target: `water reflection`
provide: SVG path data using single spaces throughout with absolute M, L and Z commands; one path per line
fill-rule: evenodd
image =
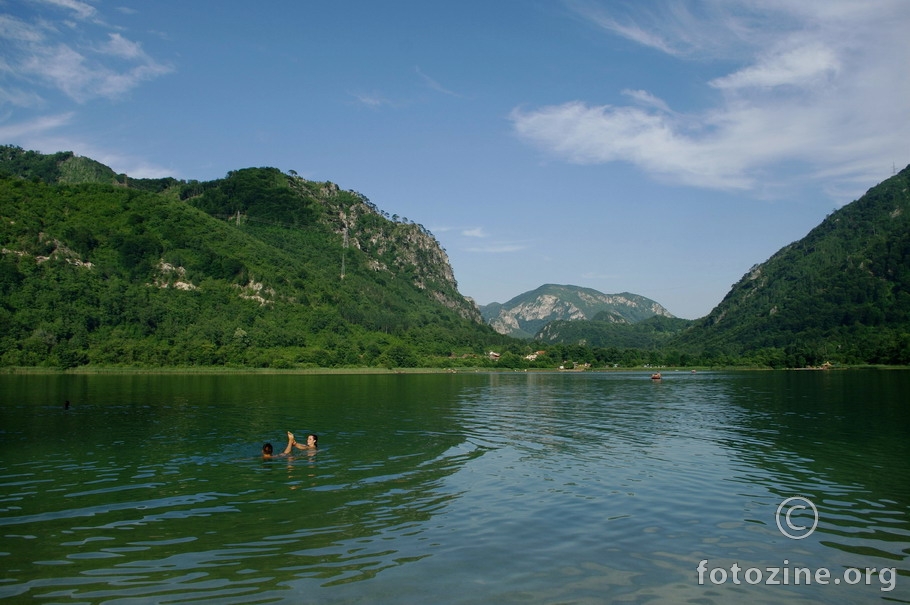
M 754 565 L 795 563 L 841 569 L 846 565 L 907 568 L 910 540 L 908 473 L 907 374 L 864 376 L 852 373 L 666 373 L 662 381 L 651 381 L 646 373 L 526 373 L 417 376 L 134 376 L 0 377 L 0 598 L 49 602 L 376 602 L 521 603 L 682 602 L 831 602 L 910 599 L 910 580 L 883 594 L 876 585 L 837 590 L 815 587 L 698 586 L 694 580 L 697 563 Z M 783 539 L 773 522 L 779 501 L 796 493 L 811 497 L 822 513 L 818 531 L 802 542 Z M 262 442 L 283 439 L 285 430 L 320 433 L 319 453 L 265 461 L 258 455 Z M 64 412 L 64 395 L 74 403 Z
M 1 597 L 93 602 L 135 598 L 148 602 L 193 599 L 248 602 L 251 593 L 259 600 L 271 591 L 284 591 L 293 577 L 313 578 L 325 586 L 371 578 L 382 570 L 430 556 L 433 547 L 422 542 L 423 526 L 460 494 L 445 488 L 444 479 L 483 451 L 465 442 L 464 432 L 445 411 L 456 399 L 444 385 L 434 385 L 431 404 L 422 395 L 420 380 L 398 387 L 399 377 L 368 377 L 350 382 L 339 377 L 150 377 L 76 376 L 70 384 L 53 376 L 53 389 L 29 376 L 4 380 L 2 415 L 4 436 L 0 472 L 0 529 L 4 536 Z M 263 440 L 286 429 L 318 429 L 325 446 L 316 453 L 265 461 L 256 455 Z M 74 403 L 69 411 L 56 404 L 66 392 Z M 28 447 L 29 458 L 16 457 L 15 450 Z M 34 449 L 33 445 L 51 443 L 54 447 Z
M 910 460 L 910 410 L 899 404 L 910 390 L 910 372 L 791 372 L 760 376 L 743 373 L 726 382 L 729 401 L 743 412 L 732 439 L 723 442 L 738 463 L 742 483 L 762 485 L 770 494 L 762 500 L 762 516 L 754 522 L 767 524 L 770 535 L 777 531 L 769 511 L 790 496 L 801 495 L 810 499 L 818 509 L 819 521 L 815 535 L 797 547 L 784 541 L 782 545 L 814 561 L 839 567 L 895 567 L 901 575 L 910 576 L 907 560 L 910 549 L 910 471 L 903 461 Z M 798 518 L 800 523 L 812 525 L 808 513 Z
M 787 558 L 837 570 L 847 567 L 894 567 L 907 576 L 910 532 L 907 458 L 910 430 L 903 402 L 907 373 L 883 382 L 878 375 L 869 377 L 878 387 L 866 386 L 858 373 L 762 373 L 669 374 L 659 384 L 642 379 L 641 374 L 495 376 L 469 393 L 460 420 L 475 441 L 496 450 L 479 463 L 490 480 L 478 490 L 498 489 L 499 509 L 482 511 L 492 525 L 505 525 L 507 516 L 524 519 L 526 532 L 510 527 L 504 539 L 527 555 L 539 551 L 559 557 L 559 548 L 541 546 L 535 535 L 548 534 L 552 541 L 572 544 L 563 561 L 575 561 L 570 573 L 585 576 L 585 568 L 603 560 L 641 584 L 634 592 L 641 598 L 663 592 L 654 579 L 655 566 L 662 568 L 665 582 L 685 583 L 685 594 L 695 564 L 703 558 L 757 565 L 781 564 Z M 775 510 L 782 500 L 795 494 L 813 497 L 823 519 L 814 538 L 797 543 L 781 536 L 775 525 Z M 815 587 L 802 586 L 768 598 L 769 603 L 796 598 L 827 601 Z M 885 595 L 872 587 L 872 598 L 908 596 L 907 587 Z M 856 598 L 857 593 L 831 592 L 831 603 Z M 559 526 L 538 517 L 548 512 L 559 516 Z M 596 582 L 607 594 L 615 589 Z M 697 591 L 689 597 L 710 600 Z M 606 538 L 611 547 L 597 545 Z

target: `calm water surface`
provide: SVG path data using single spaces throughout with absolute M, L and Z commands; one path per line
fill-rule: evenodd
M 534 373 L 402 375 L 0 375 L 0 600 L 19 603 L 532 603 L 825 603 L 910 602 L 910 371 L 670 373 L 657 383 L 641 373 Z M 778 529 L 775 514 L 782 500 L 800 494 L 818 508 L 818 529 L 804 540 L 787 539 Z M 286 431 L 319 433 L 319 452 L 264 462 L 258 452 L 266 440 L 283 449 Z M 781 582 L 797 568 L 829 569 L 829 583 L 767 585 L 770 567 L 781 567 Z M 794 525 L 812 525 L 806 510 L 792 514 Z

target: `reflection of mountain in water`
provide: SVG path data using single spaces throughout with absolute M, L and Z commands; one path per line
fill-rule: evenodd
M 859 566 L 893 566 L 905 560 L 910 532 L 910 468 L 892 463 L 896 460 L 910 460 L 910 411 L 905 404 L 906 393 L 910 392 L 910 373 L 899 371 L 796 371 L 788 372 L 734 374 L 734 381 L 719 380 L 728 387 L 730 401 L 736 408 L 737 425 L 728 439 L 724 440 L 742 473 L 738 480 L 743 485 L 764 486 L 777 500 L 766 503 L 772 512 L 756 520 L 774 530 L 773 508 L 786 498 L 797 495 L 809 498 L 819 510 L 819 525 L 813 539 L 840 552 L 859 556 L 854 560 L 837 559 L 841 565 L 849 563 Z M 807 513 L 800 518 L 811 526 L 811 516 Z
M 444 479 L 482 452 L 467 442 L 451 408 L 458 390 L 445 379 L 426 384 L 420 377 L 376 376 L 71 376 L 39 395 L 27 388 L 36 381 L 7 376 L 0 390 L 4 401 L 22 401 L 18 408 L 3 407 L 4 443 L 53 442 L 53 451 L 37 451 L 22 469 L 2 469 L 23 476 L 16 486 L 0 488 L 0 498 L 14 497 L 20 504 L 0 512 L 0 525 L 15 526 L 15 533 L 59 537 L 8 547 L 0 596 L 40 596 L 65 589 L 73 595 L 121 594 L 120 585 L 134 598 L 149 599 L 165 594 L 178 600 L 255 593 L 257 600 L 274 591 L 280 596 L 294 579 L 311 579 L 321 586 L 367 579 L 382 570 L 431 555 L 432 548 L 421 542 L 421 530 L 459 494 L 445 488 Z M 263 439 L 284 446 L 284 429 L 319 431 L 322 448 L 313 456 L 301 452 L 289 459 L 261 460 L 257 454 Z M 32 568 L 39 560 L 54 565 L 53 589 L 30 581 Z M 44 405 L 44 401 L 63 401 L 66 396 L 75 402 L 70 410 Z
M 645 373 L 494 373 L 477 375 L 64 377 L 59 385 L 35 376 L 0 376 L 0 499 L 4 557 L 0 597 L 84 601 L 329 602 L 555 603 L 560 602 L 728 602 L 732 597 L 751 602 L 859 602 L 874 596 L 907 600 L 904 583 L 885 596 L 877 586 L 833 587 L 698 586 L 693 578 L 699 561 L 747 566 L 793 564 L 842 570 L 845 566 L 905 569 L 908 540 L 907 420 L 900 397 L 910 390 L 905 373 L 825 372 L 666 372 L 659 382 Z M 784 498 L 798 493 L 814 499 L 822 515 L 818 531 L 804 541 L 789 541 L 776 530 L 773 513 Z M 319 453 L 265 462 L 257 454 L 263 439 L 281 444 L 284 430 L 320 433 Z M 62 410 L 63 392 L 75 403 L 69 411 Z
M 707 556 L 781 564 L 779 553 L 792 545 L 777 532 L 775 510 L 786 497 L 804 494 L 818 506 L 821 518 L 816 535 L 800 544 L 800 551 L 812 551 L 812 561 L 890 568 L 905 560 L 910 532 L 910 472 L 893 461 L 910 459 L 910 417 L 902 399 L 910 391 L 909 372 L 799 372 L 667 373 L 661 383 L 652 383 L 644 373 L 490 375 L 489 383 L 465 398 L 461 422 L 477 444 L 514 453 L 509 465 L 530 464 L 541 476 L 545 492 L 528 496 L 540 500 L 559 494 L 548 506 L 554 510 L 566 510 L 565 497 L 599 498 L 601 502 L 588 525 L 610 536 L 610 543 L 632 552 L 647 549 L 648 513 L 662 517 L 673 540 L 658 540 L 660 552 L 691 558 L 693 545 Z M 619 524 L 605 529 L 604 521 L 626 517 L 645 521 L 647 533 L 618 531 Z M 748 541 L 721 539 L 746 525 L 763 546 Z M 525 483 L 504 474 L 498 478 L 504 488 Z M 867 557 L 844 560 L 843 553 Z M 590 511 L 578 510 L 579 519 Z

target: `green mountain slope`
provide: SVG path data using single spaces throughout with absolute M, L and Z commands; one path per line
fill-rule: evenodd
M 734 286 L 719 305 L 681 336 L 677 345 L 706 352 L 712 357 L 749 355 L 760 362 L 778 366 L 818 365 L 824 362 L 910 363 L 910 189 L 910 167 L 869 190 L 864 196 L 832 213 L 804 238 L 781 249 L 767 261 L 754 267 Z
M 543 343 L 580 344 L 592 347 L 607 348 L 654 350 L 667 345 L 672 337 L 676 336 L 691 324 L 692 320 L 656 315 L 635 323 L 619 322 L 612 318 L 604 320 L 603 315 L 599 314 L 593 320 L 555 320 L 549 323 L 535 335 L 535 339 Z
M 448 259 L 434 237 L 420 225 L 393 221 L 360 194 L 341 190 L 332 183 L 313 182 L 270 168 L 243 169 L 211 182 L 127 178 L 96 162 L 67 153 L 44 155 L 2 146 L 0 160 L 0 364 L 70 366 L 87 364 L 272 366 L 279 367 L 386 365 L 395 367 L 444 363 L 453 353 L 480 352 L 506 340 L 484 324 L 476 307 L 459 293 Z
M 667 310 L 654 301 L 638 295 L 627 293 L 608 295 L 593 289 L 567 285 L 546 284 L 536 289 L 519 295 L 503 304 L 495 303 L 481 307 L 483 318 L 498 332 L 521 338 L 531 339 L 550 322 L 558 320 L 591 320 L 600 314 L 601 320 L 617 323 L 634 323 L 656 315 L 673 317 Z

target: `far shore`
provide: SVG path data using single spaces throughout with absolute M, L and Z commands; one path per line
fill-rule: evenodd
M 0 374 L 68 375 L 121 374 L 227 374 L 288 375 L 315 375 L 419 374 L 447 374 L 516 373 L 605 373 L 638 372 L 650 374 L 656 371 L 667 374 L 712 371 L 776 371 L 772 368 L 755 366 L 694 367 L 613 367 L 560 370 L 556 368 L 483 368 L 464 367 L 454 368 L 397 368 L 367 367 L 335 368 L 264 368 L 209 366 L 142 367 L 136 366 L 81 366 L 76 368 L 30 367 L 0 367 Z M 849 366 L 843 365 L 826 368 L 813 367 L 805 368 L 784 368 L 777 371 L 831 371 L 865 369 L 891 370 L 900 369 L 910 369 L 910 366 L 864 365 Z

